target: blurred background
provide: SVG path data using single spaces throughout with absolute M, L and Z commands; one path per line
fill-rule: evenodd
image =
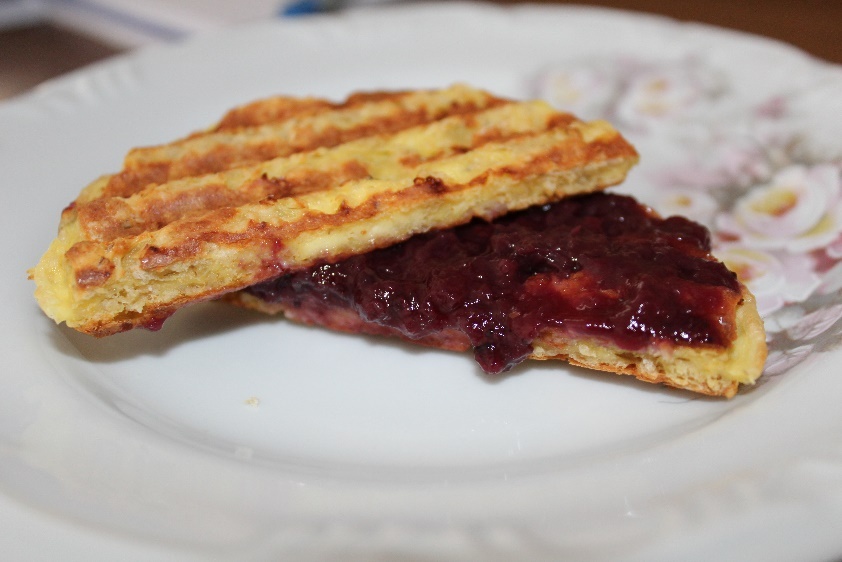
M 260 19 L 280 17 L 305 17 L 313 13 L 351 8 L 362 5 L 386 4 L 388 0 L 28 0 L 0 0 L 0 99 L 12 97 L 28 90 L 48 79 L 91 63 L 150 43 L 176 41 L 191 34 Z M 571 4 L 601 6 L 663 15 L 685 21 L 701 22 L 762 35 L 790 43 L 819 58 L 835 63 L 842 63 L 842 41 L 839 36 L 842 19 L 842 0 L 695 0 L 603 0 L 588 2 L 538 2 L 532 1 L 537 4 Z M 494 4 L 516 4 L 521 2 L 495 0 Z

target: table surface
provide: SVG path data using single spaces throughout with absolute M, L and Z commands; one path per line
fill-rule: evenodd
M 790 43 L 819 58 L 836 63 L 842 63 L 842 43 L 838 36 L 842 15 L 842 3 L 838 0 L 744 0 L 737 2 L 730 0 L 603 0 L 588 2 L 572 2 L 556 1 L 536 2 L 532 3 L 555 4 L 586 4 L 659 14 L 685 21 L 701 22 L 766 36 Z M 49 22 L 36 22 L 24 26 L 0 30 L 0 99 L 10 97 L 24 92 L 45 80 L 121 52 L 123 48 Z M 519 2 L 499 1 L 498 4 L 514 4 Z

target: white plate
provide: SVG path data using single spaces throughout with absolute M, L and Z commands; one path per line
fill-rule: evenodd
M 720 30 L 609 11 L 563 8 L 504 9 L 454 3 L 357 12 L 295 21 L 275 21 L 142 51 L 68 76 L 0 107 L 0 166 L 4 185 L 2 371 L 0 378 L 0 513 L 2 559 L 142 560 L 422 560 L 595 560 L 828 559 L 842 555 L 842 379 L 839 374 L 842 201 L 839 178 L 842 155 L 842 73 L 786 46 Z M 229 107 L 273 92 L 341 97 L 357 89 L 444 86 L 458 80 L 517 97 L 545 96 L 587 116 L 607 116 L 628 133 L 644 157 L 625 188 L 666 213 L 678 209 L 715 227 L 717 251 L 745 274 L 761 300 L 773 350 L 763 383 L 729 401 L 711 400 L 558 365 L 529 365 L 497 380 L 482 376 L 468 357 L 308 329 L 211 304 L 181 311 L 158 334 L 138 331 L 98 341 L 55 326 L 37 310 L 26 275 L 54 234 L 59 209 L 96 175 L 115 170 L 129 147 L 166 141 L 210 124 Z

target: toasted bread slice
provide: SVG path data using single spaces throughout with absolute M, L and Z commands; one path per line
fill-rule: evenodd
M 741 286 L 740 297 L 733 309 L 734 336 L 726 347 L 676 345 L 672 346 L 656 345 L 642 350 L 626 350 L 601 340 L 573 339 L 547 329 L 534 341 L 533 359 L 561 359 L 582 367 L 631 376 L 649 383 L 661 384 L 710 396 L 733 398 L 742 385 L 752 386 L 762 374 L 767 355 L 766 337 L 763 322 L 758 313 L 754 297 L 745 286 Z
M 514 103 L 465 86 L 457 86 L 443 90 L 357 95 L 338 105 L 324 100 L 277 98 L 236 109 L 213 128 L 167 145 L 132 150 L 121 172 L 94 182 L 63 213 L 58 236 L 29 276 L 36 282 L 36 298 L 48 316 L 82 332 L 102 336 L 141 326 L 154 328 L 183 305 L 214 298 L 284 274 L 391 245 L 421 232 L 452 227 L 479 217 L 489 220 L 508 212 L 619 184 L 638 159 L 634 148 L 606 122 L 584 123 L 541 102 Z
M 500 372 L 525 359 L 563 359 L 580 366 L 634 376 L 642 380 L 715 396 L 733 397 L 740 384 L 751 384 L 760 376 L 766 356 L 765 333 L 752 296 L 728 269 L 711 255 L 707 230 L 682 218 L 664 220 L 629 197 L 597 194 L 567 199 L 552 206 L 510 214 L 489 225 L 477 222 L 448 231 L 420 235 L 393 247 L 274 279 L 226 297 L 236 304 L 267 313 L 281 313 L 293 320 L 346 332 L 393 336 L 432 347 L 461 351 L 472 349 L 484 371 Z

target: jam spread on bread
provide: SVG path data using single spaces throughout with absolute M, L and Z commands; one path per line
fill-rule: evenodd
M 478 363 L 488 373 L 504 372 L 529 356 L 534 341 L 545 328 L 577 338 L 595 339 L 625 350 L 644 350 L 663 342 L 672 345 L 726 347 L 735 338 L 733 312 L 742 295 L 735 275 L 711 256 L 709 232 L 702 226 L 679 216 L 662 219 L 630 197 L 596 192 L 510 214 L 491 223 L 480 220 L 456 228 L 418 235 L 400 244 L 287 275 L 248 288 L 249 293 L 267 302 L 283 302 L 340 329 L 392 335 L 451 349 L 473 348 Z

